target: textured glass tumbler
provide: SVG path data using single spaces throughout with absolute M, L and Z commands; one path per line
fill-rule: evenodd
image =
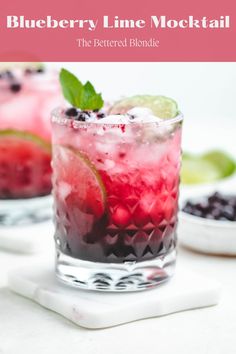
M 182 116 L 152 123 L 106 124 L 74 121 L 65 116 L 62 109 L 58 109 L 53 112 L 52 122 L 53 128 L 53 180 L 55 239 L 57 253 L 56 264 L 56 273 L 60 280 L 68 284 L 85 289 L 108 291 L 133 291 L 151 288 L 166 280 L 173 274 L 176 257 L 176 235 L 180 162 L 181 152 L 181 136 Z

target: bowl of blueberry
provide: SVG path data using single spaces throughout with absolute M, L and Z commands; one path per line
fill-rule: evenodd
M 180 207 L 178 233 L 179 239 L 181 244 L 190 249 L 204 253 L 229 256 L 236 256 L 236 194 L 232 194 L 227 192 L 215 192 L 207 195 L 197 196 L 183 200 L 182 201 Z

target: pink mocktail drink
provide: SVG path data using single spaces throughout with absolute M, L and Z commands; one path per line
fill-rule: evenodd
M 29 198 L 47 195 L 51 192 L 51 168 L 50 164 L 51 156 L 51 126 L 49 117 L 49 112 L 57 105 L 61 102 L 57 75 L 40 67 L 25 67 L 16 67 L 9 69 L 5 69 L 0 72 L 0 199 L 16 199 Z
M 180 149 L 182 117 L 179 113 L 172 119 L 159 119 L 150 114 L 150 110 L 136 108 L 126 114 L 103 117 L 103 114 L 95 112 L 79 112 L 76 117 L 68 117 L 66 109 L 59 109 L 53 112 L 53 154 L 55 213 L 56 230 L 55 235 L 58 255 L 57 262 L 57 274 L 63 280 L 77 286 L 90 289 L 119 291 L 120 290 L 137 290 L 151 287 L 167 279 L 173 272 L 175 257 L 179 178 L 181 147 Z

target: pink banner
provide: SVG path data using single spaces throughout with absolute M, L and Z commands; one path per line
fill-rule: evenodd
M 236 61 L 236 48 L 235 44 L 236 32 L 236 17 L 235 0 L 225 0 L 217 3 L 212 0 L 199 0 L 194 2 L 187 0 L 167 0 L 163 1 L 147 0 L 142 2 L 132 1 L 115 1 L 101 0 L 96 2 L 71 0 L 52 2 L 43 0 L 39 1 L 19 0 L 1 0 L 0 35 L 1 40 L 0 61 L 159 61 Z

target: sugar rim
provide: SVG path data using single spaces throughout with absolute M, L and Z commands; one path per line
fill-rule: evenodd
M 167 126 L 182 122 L 184 117 L 182 113 L 180 111 L 177 116 L 173 118 L 162 119 L 161 121 L 153 122 L 147 122 L 117 123 L 99 123 L 95 121 L 87 122 L 77 121 L 67 117 L 64 113 L 65 108 L 67 107 L 56 107 L 51 113 L 51 122 L 54 123 L 64 126 L 70 126 L 71 128 L 71 122 L 73 122 L 73 127 L 76 128 L 82 127 L 82 128 L 90 126 L 100 126 L 115 127 L 115 126 L 119 127 L 123 125 L 141 126 L 146 125 L 152 125 L 154 124 L 160 127 L 163 126 Z

